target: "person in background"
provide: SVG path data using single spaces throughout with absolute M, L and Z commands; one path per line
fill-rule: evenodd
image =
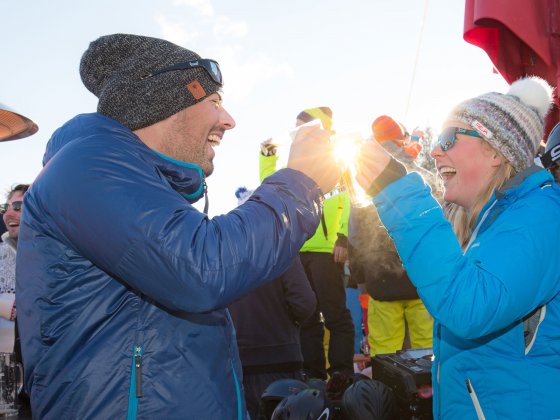
M 22 361 L 15 297 L 16 283 L 16 262 L 17 246 L 23 198 L 29 188 L 29 184 L 17 184 L 8 191 L 6 203 L 0 205 L 0 214 L 2 214 L 2 220 L 8 228 L 7 232 L 2 234 L 2 242 L 0 242 L 0 353 L 14 353 L 15 361 L 21 365 Z M 18 403 L 21 416 L 29 412 L 30 408 L 29 397 L 23 389 L 18 392 Z M 9 382 L 9 377 L 4 379 Z
M 245 294 L 288 270 L 303 243 L 314 233 L 320 220 L 321 197 L 335 186 L 340 176 L 326 130 L 304 126 L 293 141 L 288 167 L 269 177 L 241 207 L 211 219 L 191 205 L 207 193 L 205 178 L 213 173 L 214 150 L 236 123 L 223 106 L 223 79 L 218 63 L 165 40 L 132 34 L 111 34 L 92 41 L 82 57 L 79 70 L 84 85 L 98 97 L 97 113 L 78 115 L 56 131 L 46 147 L 45 166 L 25 196 L 18 243 L 16 298 L 26 380 L 34 418 L 67 418 L 184 418 L 247 419 L 241 369 L 234 330 L 227 306 Z
M 380 220 L 376 208 L 372 206 L 351 209 L 349 224 L 349 256 L 351 273 L 358 283 L 363 284 L 370 297 L 367 311 L 368 341 L 371 356 L 387 353 L 393 353 L 402 349 L 405 341 L 407 327 L 411 348 L 432 348 L 432 338 L 433 320 L 420 299 L 414 286 L 409 279 L 392 240 Z M 383 114 L 372 122 L 372 140 L 378 142 L 396 159 L 404 164 L 409 171 L 419 172 L 436 189 L 435 176 L 417 166 L 414 161 L 418 154 L 417 149 L 407 148 L 408 135 L 405 127 L 389 116 Z
M 317 297 L 317 307 L 314 314 L 301 325 L 301 341 L 304 360 L 304 369 L 307 375 L 312 378 L 327 379 L 327 372 L 324 343 L 326 327 L 329 333 L 328 348 L 328 375 L 336 372 L 353 375 L 354 327 L 346 302 L 343 272 L 343 266 L 347 259 L 347 237 L 350 202 L 346 191 L 329 195 L 324 202 L 323 213 L 320 224 L 315 233 L 303 246 L 300 251 L 300 257 L 307 276 Z M 326 130 L 332 133 L 332 110 L 328 107 L 307 108 L 296 116 L 296 127 L 318 118 Z M 261 182 L 277 170 L 276 166 L 278 157 L 276 147 L 267 140 L 261 144 L 260 165 L 260 178 Z
M 303 360 L 300 341 L 300 326 L 315 310 L 316 298 L 307 279 L 300 260 L 296 257 L 290 268 L 276 279 L 261 286 L 228 306 L 236 331 L 237 341 L 243 373 L 243 382 L 248 411 L 252 419 L 259 419 L 259 405 L 263 392 L 274 381 L 287 378 L 305 381 L 303 373 Z M 253 192 L 242 187 L 235 192 L 241 206 Z
M 31 119 L 14 111 L 4 104 L 0 103 L 0 142 L 5 141 L 11 141 L 24 138 L 35 134 L 38 130 L 38 125 Z M 3 235 L 7 230 L 3 220 L 0 217 L 0 235 Z
M 554 177 L 557 183 L 560 183 L 560 123 L 557 123 L 551 131 L 548 137 L 545 148 L 543 156 L 541 157 L 541 161 L 543 165 Z
M 372 197 L 384 225 L 393 239 L 407 273 L 434 320 L 434 359 L 432 377 L 434 418 L 465 419 L 470 418 L 545 419 L 560 418 L 557 390 L 560 379 L 560 264 L 557 241 L 560 236 L 560 188 L 549 172 L 533 164 L 543 134 L 544 119 L 551 105 L 553 89 L 542 78 L 530 77 L 513 82 L 506 94 L 491 92 L 466 100 L 455 107 L 447 117 L 435 148 L 431 152 L 444 185 L 444 200 L 453 204 L 448 220 L 427 184 L 417 172 L 407 173 L 406 168 L 375 142 L 368 142 L 362 148 L 358 163 L 358 182 Z
M 0 244 L 0 352 L 9 353 L 14 352 L 16 340 L 15 322 L 16 312 L 15 294 L 16 284 L 16 254 L 21 214 L 24 195 L 29 188 L 29 184 L 18 184 L 11 188 L 7 195 L 7 200 L 5 204 L 0 205 L 0 212 L 2 215 L 2 219 L 8 229 L 2 236 L 2 242 Z

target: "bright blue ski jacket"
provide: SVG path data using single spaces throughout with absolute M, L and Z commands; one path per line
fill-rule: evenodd
M 434 359 L 432 380 L 434 389 L 434 417 L 446 419 L 476 419 L 479 414 L 488 419 L 545 419 L 560 418 L 560 247 L 560 190 L 548 172 L 531 168 L 512 179 L 489 201 L 481 213 L 469 245 L 464 252 L 438 204 L 418 174 L 411 173 L 388 185 L 373 199 L 382 220 L 394 240 L 404 266 L 425 305 L 434 318 Z M 542 306 L 532 334 L 525 339 L 523 318 Z

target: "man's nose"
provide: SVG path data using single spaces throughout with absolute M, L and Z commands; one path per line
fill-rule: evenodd
M 222 109 L 223 114 L 222 117 L 222 123 L 227 131 L 234 128 L 236 124 L 234 118 L 229 114 L 230 113 L 223 108 Z

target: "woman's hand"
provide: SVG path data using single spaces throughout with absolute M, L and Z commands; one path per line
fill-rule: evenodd
M 356 168 L 357 172 L 356 179 L 365 192 L 369 191 L 373 183 L 390 162 L 391 157 L 385 149 L 376 141 L 368 141 L 362 145 L 356 160 Z

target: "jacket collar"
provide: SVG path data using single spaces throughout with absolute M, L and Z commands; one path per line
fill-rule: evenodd
M 497 206 L 502 206 L 507 201 L 521 197 L 529 192 L 546 184 L 550 184 L 554 183 L 554 179 L 550 173 L 544 169 L 534 165 L 518 173 L 505 183 L 503 187 L 496 191 L 482 209 L 475 225 L 479 223 L 481 218 L 488 208 L 496 202 Z
M 175 160 L 159 153 L 147 147 L 131 130 L 114 120 L 99 113 L 81 114 L 72 119 L 55 131 L 48 143 L 43 160 L 43 166 L 61 149 L 67 144 L 75 140 L 90 136 L 107 135 L 130 143 L 136 148 L 143 158 L 155 166 L 166 179 L 174 190 L 178 192 L 191 203 L 198 201 L 206 192 L 206 185 L 204 175 L 201 168 L 196 165 Z
M 519 195 L 542 185 L 546 182 L 548 177 L 552 182 L 552 178 L 548 172 L 542 168 L 535 165 L 533 165 L 517 174 L 505 183 L 503 187 L 495 192 L 495 198 L 499 200 L 504 197 L 513 194 L 514 192 Z M 538 174 L 540 175 L 533 176 L 533 175 Z

